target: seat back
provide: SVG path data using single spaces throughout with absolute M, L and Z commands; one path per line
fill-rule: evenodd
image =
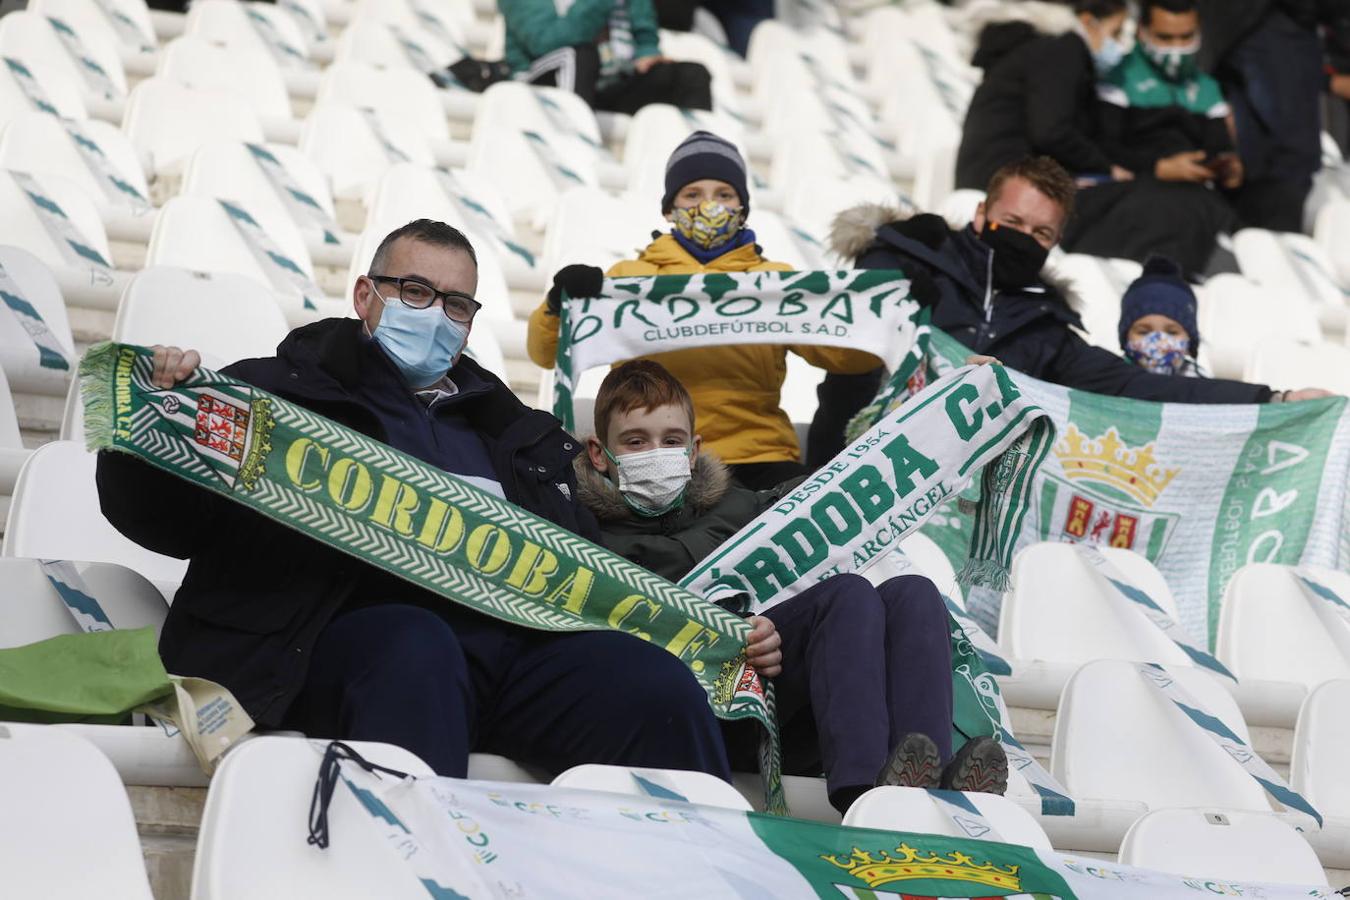
M 978 839 L 1023 845 L 1048 851 L 1052 849 L 1050 839 L 1032 815 L 1014 802 L 1002 796 L 983 793 L 966 793 L 956 794 L 978 810 L 979 818 L 956 813 L 961 822 L 954 821 L 952 807 L 944 808 L 930 791 L 912 787 L 884 786 L 871 789 L 858 798 L 845 814 L 843 824 L 847 826 Z
M 0 598 L 0 648 L 19 647 L 60 635 L 77 634 L 83 631 L 36 559 L 0 558 L 0 577 L 6 586 Z M 122 630 L 150 627 L 158 634 L 169 609 L 164 597 L 154 585 L 132 570 L 116 564 L 75 562 L 74 567 L 88 589 L 88 595 L 98 604 L 114 627 Z
M 669 226 L 659 214 L 659 197 L 646 204 L 622 200 L 597 187 L 576 187 L 566 191 L 560 196 L 546 234 L 541 255 L 543 271 L 550 276 L 566 265 L 583 262 L 607 270 L 615 263 L 636 258 L 651 240 L 652 230 L 668 230 Z
M 71 269 L 71 264 L 33 206 L 33 201 L 8 172 L 0 172 L 0 245 L 13 245 L 28 251 L 54 271 Z M 43 174 L 33 176 L 44 198 L 56 204 L 68 219 L 88 247 L 102 256 L 103 260 L 111 262 L 112 256 L 107 235 L 94 200 L 76 183 L 59 175 Z
M 143 47 L 153 48 L 157 43 L 156 35 L 144 0 L 110 0 L 102 5 L 96 0 L 30 0 L 28 7 L 32 12 L 59 18 L 90 40 L 101 44 L 114 46 L 124 53 L 139 51 Z M 116 28 L 106 10 L 119 12 L 130 25 L 126 37 Z
M 113 209 L 131 210 L 133 201 L 122 193 L 110 195 L 104 188 L 101 177 L 95 174 L 85 162 L 69 133 L 54 116 L 44 113 L 32 111 L 18 114 L 0 132 L 0 168 L 63 177 L 82 188 L 102 215 Z M 135 148 L 124 133 L 113 124 L 95 120 L 80 122 L 81 135 L 97 145 L 117 178 L 127 181 L 144 198 L 149 198 L 149 188 Z
M 1221 879 L 1227 882 L 1258 882 L 1325 886 L 1328 881 L 1316 853 L 1299 832 L 1273 814 L 1211 808 L 1154 810 L 1137 820 L 1125 835 L 1118 859 L 1123 864 L 1197 878 Z
M 169 42 L 162 50 L 157 75 L 194 90 L 221 91 L 237 94 L 259 118 L 291 119 L 292 109 L 282 71 L 270 53 L 256 48 L 224 45 L 214 42 L 199 34 L 185 34 Z
M 1071 677 L 1062 694 L 1052 743 L 1051 772 L 1073 797 L 1103 800 L 1142 801 L 1152 809 L 1201 806 L 1267 811 L 1272 807 L 1258 783 L 1139 673 L 1134 663 L 1107 659 L 1086 663 Z M 1168 672 L 1207 711 L 1250 745 L 1247 727 L 1230 693 L 1212 677 L 1199 669 L 1170 666 Z
M 1198 326 L 1204 339 L 1214 377 L 1243 378 L 1253 350 L 1269 340 L 1287 339 L 1310 344 L 1322 340 L 1314 306 L 1300 294 L 1281 293 L 1280 316 L 1268 315 L 1273 292 L 1236 275 L 1222 274 L 1212 278 L 1196 292 L 1200 298 Z
M 1350 678 L 1323 682 L 1307 697 L 1300 710 L 1295 729 L 1290 768 L 1291 787 L 1300 793 L 1324 816 L 1350 818 L 1350 780 L 1344 776 L 1345 747 L 1350 746 Z
M 316 102 L 334 101 L 377 110 L 383 119 L 400 121 L 418 128 L 427 141 L 450 141 L 448 120 L 435 86 L 425 74 L 410 68 L 380 68 L 360 62 L 340 62 L 328 67 L 319 86 Z
M 370 822 L 370 814 L 343 782 L 337 785 L 327 812 L 332 844 L 327 850 L 307 843 L 304 829 L 326 742 L 289 737 L 263 736 L 246 740 L 229 752 L 210 782 L 193 869 L 193 900 L 283 900 L 287 898 L 331 898 L 337 900 L 376 897 L 395 899 L 427 897 L 411 866 L 402 865 L 395 850 Z M 417 776 L 432 776 L 430 768 L 413 754 L 393 745 L 352 741 L 347 744 L 371 762 Z
M 63 116 L 84 119 L 84 98 L 92 95 L 81 78 L 78 61 L 67 51 L 47 17 L 31 11 L 19 10 L 0 17 L 0 56 L 17 61 L 29 70 L 48 99 Z M 119 59 L 101 54 L 103 58 L 96 61 L 107 73 L 122 95 L 127 89 Z
M 625 135 L 622 162 L 628 177 L 627 193 L 636 204 L 656 205 L 664 193 L 665 164 L 674 149 L 693 132 L 699 130 L 709 131 L 735 144 L 745 157 L 743 128 L 729 116 L 698 110 L 682 110 L 670 104 L 651 104 L 640 109 L 632 118 Z
M 399 160 L 393 160 L 364 114 L 354 105 L 343 102 L 331 101 L 315 105 L 302 126 L 299 148 L 328 179 L 334 198 L 365 201 L 385 171 Z M 422 132 L 415 124 L 388 118 L 377 110 L 369 113 L 390 145 L 409 158 L 405 161 L 430 168 L 435 166 L 435 157 Z
M 63 395 L 74 374 L 77 361 L 71 329 L 61 292 L 49 268 L 33 254 L 19 247 L 0 245 L 0 266 L 18 289 L 21 301 L 29 305 L 33 314 L 21 318 L 17 311 L 0 308 L 0 366 L 14 391 L 59 396 Z M 28 328 L 39 329 L 35 316 L 45 326 L 48 337 L 65 352 L 65 360 L 58 360 L 53 354 L 43 354 Z
M 1129 602 L 1108 595 L 1111 589 L 1092 566 L 1081 558 L 1073 545 L 1047 542 L 1032 545 L 1019 552 L 1013 562 L 1011 591 L 1005 596 L 1000 615 L 999 644 L 1011 658 L 1071 663 L 1087 662 L 1096 659 L 1120 659 L 1190 666 L 1190 658 Z M 1121 555 L 1118 551 L 1106 557 L 1175 619 L 1178 615 L 1174 599 L 1157 571 L 1143 557 Z M 1151 573 L 1141 580 L 1140 571 Z
M 1317 387 L 1342 395 L 1350 394 L 1350 348 L 1323 341 L 1310 344 L 1296 341 L 1272 339 L 1263 341 L 1254 348 L 1244 375 L 1245 380 L 1286 389 Z
M 253 54 L 267 54 L 277 59 L 285 68 L 299 69 L 308 67 L 308 39 L 294 20 L 276 7 L 258 3 L 241 4 L 235 0 L 194 0 L 189 9 L 184 25 L 184 33 L 197 36 L 231 49 L 238 49 Z M 264 30 L 253 18 L 254 14 L 265 19 L 271 31 L 282 44 L 294 51 L 294 55 L 283 53 L 279 56 L 265 36 Z
M 21 471 L 12 498 L 0 556 L 81 560 L 113 563 L 126 566 L 160 586 L 180 584 L 187 565 L 185 561 L 163 556 L 142 548 L 120 534 L 101 513 L 95 478 L 95 454 L 70 441 L 52 441 L 33 452 Z
M 389 69 L 404 69 L 418 72 L 418 64 L 445 67 L 456 61 L 462 54 L 420 26 L 410 26 L 398 16 L 396 11 L 383 9 L 397 4 L 384 2 L 359 10 L 337 38 L 334 53 L 334 64 L 358 63 Z
M 750 811 L 753 806 L 730 784 L 705 772 L 631 767 L 618 765 L 584 764 L 569 769 L 558 775 L 551 783 L 553 787 L 590 790 L 683 801 L 703 805 Z
M 1343 285 L 1350 284 L 1350 197 L 1342 197 L 1325 204 L 1317 216 L 1314 232 L 1315 238 L 1333 265 L 1339 281 Z
M 175 176 L 181 175 L 192 154 L 203 145 L 218 141 L 262 142 L 263 136 L 261 127 L 249 103 L 236 93 L 218 90 L 195 90 L 164 77 L 151 77 L 137 85 L 132 91 L 128 100 L 122 127 L 154 173 Z
M 1310 690 L 1325 681 L 1350 677 L 1350 625 L 1305 594 L 1294 568 L 1271 564 L 1252 564 L 1239 569 L 1228 582 L 1221 604 L 1216 650 L 1218 656 L 1238 678 L 1302 683 Z M 1317 569 L 1318 579 L 1350 603 L 1350 575 Z
M 49 726 L 0 723 L 0 824 L 5 839 L 0 842 L 0 895 L 11 897 L 72 897 L 95 896 L 117 900 L 153 900 L 130 802 L 114 767 L 90 742 L 66 730 Z
M 9 384 L 6 378 L 4 369 L 0 366 L 0 450 L 7 451 L 17 451 L 22 450 L 23 446 L 21 434 Z
M 237 274 L 208 273 L 167 266 L 154 266 L 143 269 L 128 283 L 112 331 L 112 340 L 143 345 L 161 344 L 194 349 L 201 353 L 204 365 L 216 369 L 241 359 L 272 356 L 289 331 L 284 315 L 269 286 Z

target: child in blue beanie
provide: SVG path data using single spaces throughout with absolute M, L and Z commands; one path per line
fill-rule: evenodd
M 1175 261 L 1155 255 L 1145 263 L 1142 275 L 1128 287 L 1123 297 L 1119 331 L 1120 344 L 1127 360 L 1154 373 L 1204 378 L 1196 360 L 1200 339 L 1197 323 L 1197 298 Z

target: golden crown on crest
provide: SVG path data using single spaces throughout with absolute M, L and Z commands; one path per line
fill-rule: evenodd
M 989 887 L 1016 891 L 1020 889 L 1019 865 L 1001 867 L 988 862 L 977 864 L 971 856 L 957 850 L 945 855 L 924 853 L 902 842 L 893 852 L 888 850 L 867 851 L 854 847 L 850 856 L 841 858 L 832 854 L 819 857 L 874 888 L 899 881 L 925 879 L 963 881 L 975 883 Z
M 1071 422 L 1054 449 L 1068 479 L 1094 482 L 1114 488 L 1151 507 L 1180 470 L 1163 468 L 1154 457 L 1154 443 L 1136 449 L 1127 446 L 1113 426 L 1098 438 L 1087 437 Z

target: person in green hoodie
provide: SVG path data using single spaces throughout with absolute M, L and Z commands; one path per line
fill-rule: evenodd
M 669 103 L 681 108 L 711 110 L 711 74 L 699 63 L 673 61 L 660 55 L 658 28 L 652 0 L 499 0 L 498 7 L 506 23 L 505 59 L 517 77 L 532 84 L 557 87 L 578 94 L 594 109 L 632 114 L 649 103 Z

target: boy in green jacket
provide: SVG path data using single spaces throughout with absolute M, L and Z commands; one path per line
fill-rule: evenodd
M 552 86 L 578 94 L 594 109 L 632 114 L 650 103 L 668 103 L 682 108 L 711 110 L 711 77 L 707 69 L 698 63 L 672 61 L 660 55 L 656 17 L 651 0 L 497 0 L 506 28 L 505 59 L 519 78 L 533 84 Z

